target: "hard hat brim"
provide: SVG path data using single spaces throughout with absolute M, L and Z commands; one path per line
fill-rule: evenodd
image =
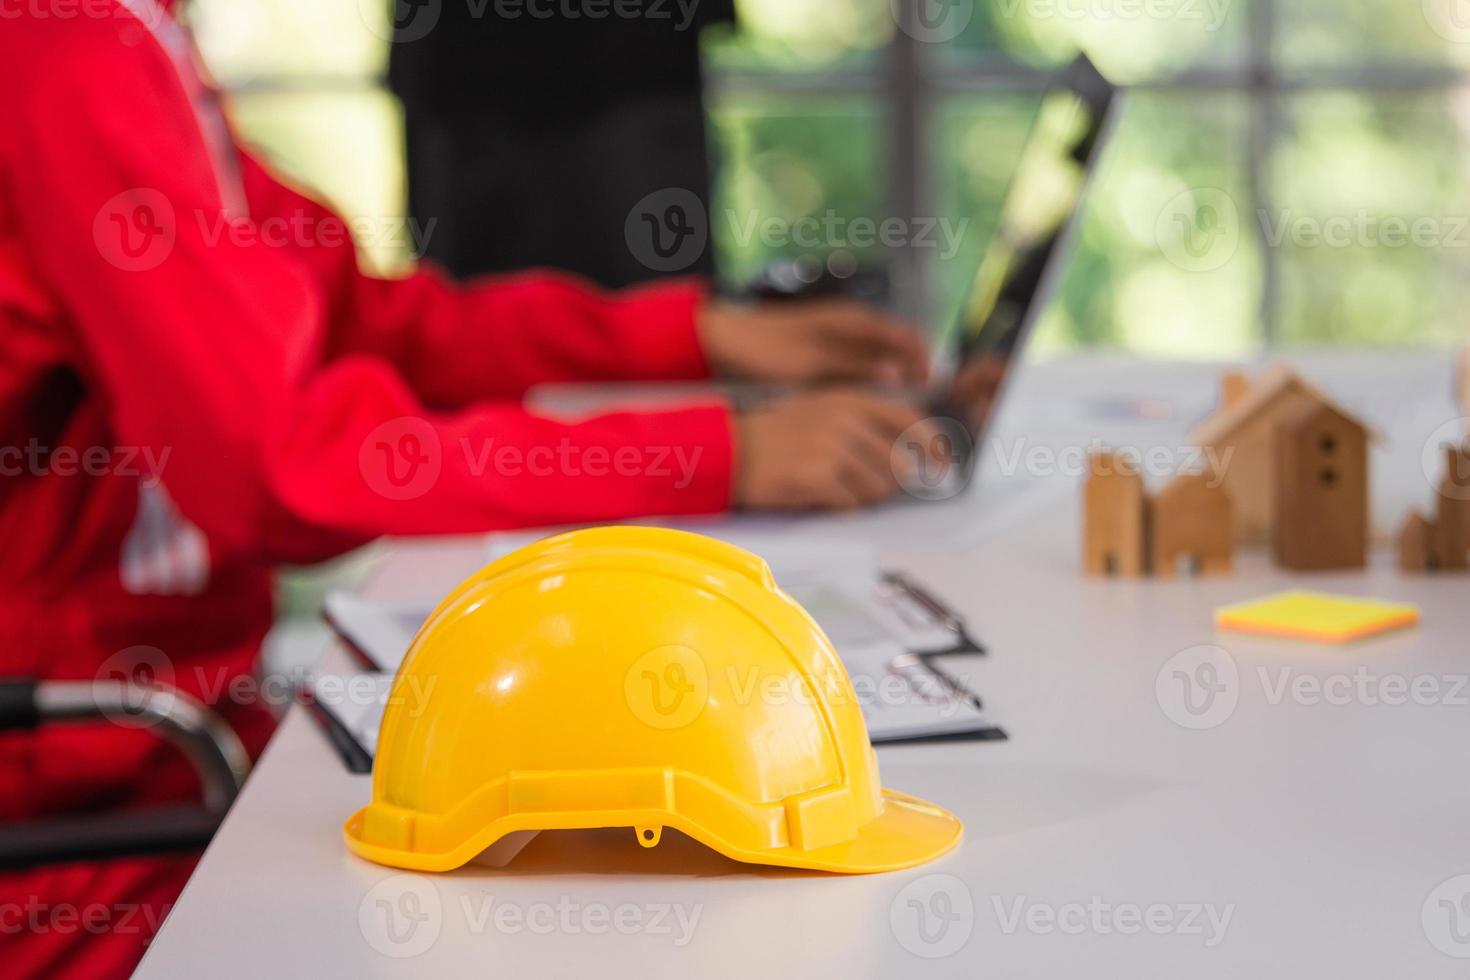
M 941 856 L 961 843 L 963 829 L 961 821 L 948 811 L 920 799 L 890 790 L 883 790 L 884 808 L 880 815 L 861 828 L 856 837 L 843 843 L 808 850 L 795 847 L 745 849 L 735 845 L 677 813 L 642 813 L 636 822 L 673 827 L 729 858 L 745 863 L 847 874 L 877 873 L 911 868 Z M 380 864 L 418 871 L 442 872 L 459 868 L 507 832 L 529 829 L 568 829 L 578 826 L 607 826 L 566 821 L 507 820 L 446 853 L 428 853 L 390 848 L 368 842 L 363 835 L 364 809 L 354 814 L 343 827 L 347 846 L 357 855 Z
M 941 856 L 956 847 L 962 841 L 963 827 L 959 818 L 939 807 L 920 799 L 890 790 L 883 790 L 884 810 L 879 816 L 861 828 L 856 838 L 841 844 L 809 850 L 790 847 L 736 854 L 718 845 L 712 845 L 726 855 L 745 862 L 838 873 L 863 874 L 901 870 L 918 866 Z

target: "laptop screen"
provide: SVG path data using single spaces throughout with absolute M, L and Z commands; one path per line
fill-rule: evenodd
M 1100 147 L 1115 90 L 1083 56 L 1066 70 L 1059 85 L 1045 94 L 1030 135 L 1017 164 L 998 223 L 955 323 L 939 339 L 939 346 L 956 365 L 953 386 L 946 398 L 951 412 L 977 437 L 990 419 L 997 391 L 1013 354 L 1047 302 L 1064 250 L 1064 242 L 1081 208 L 1083 196 Z

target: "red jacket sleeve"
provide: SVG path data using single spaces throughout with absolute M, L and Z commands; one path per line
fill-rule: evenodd
M 715 512 L 728 503 L 732 451 L 728 412 L 720 406 L 642 415 L 620 414 L 568 425 L 530 416 L 518 406 L 476 406 L 460 412 L 433 411 L 413 388 L 422 383 L 435 403 L 459 400 L 499 366 L 494 347 L 504 335 L 516 377 L 499 384 L 516 391 L 542 368 L 568 375 L 590 370 L 591 340 L 558 363 L 552 338 L 516 341 L 517 331 L 488 319 L 525 316 L 551 336 L 565 323 L 589 336 L 611 322 L 610 337 L 637 333 L 599 315 L 553 287 L 459 297 L 441 286 L 353 284 L 348 306 L 293 249 L 274 247 L 249 218 L 222 224 L 219 186 L 191 106 L 165 54 L 146 40 L 125 46 L 106 22 L 67 22 L 65 33 L 42 23 L 28 82 L 13 79 L 2 161 L 11 209 L 37 275 L 57 297 L 87 385 L 107 405 L 119 440 L 169 454 L 162 479 L 185 515 L 204 529 L 215 552 L 241 551 L 283 560 L 310 560 L 383 533 L 444 533 L 649 514 Z M 484 338 L 472 362 L 429 371 L 427 361 L 454 355 L 471 324 L 454 320 L 453 306 L 482 310 Z M 416 329 L 412 295 L 396 289 L 418 290 L 439 305 L 430 328 Z M 376 301 L 385 310 L 361 333 L 331 326 Z M 393 365 L 399 356 L 412 363 L 407 379 Z
M 418 395 L 433 405 L 460 406 L 488 398 L 520 398 L 533 384 L 564 381 L 702 380 L 710 374 L 695 332 L 696 314 L 706 295 L 702 283 L 692 279 L 616 293 L 602 292 L 570 276 L 546 272 L 486 278 L 463 287 L 447 280 L 432 263 L 422 263 L 410 277 L 389 280 L 362 273 L 345 221 L 308 195 L 284 184 L 266 168 L 246 156 L 244 174 L 254 220 L 281 232 L 275 237 L 299 255 L 329 299 L 327 357 L 364 353 L 390 359 Z M 405 242 L 433 234 L 432 217 L 413 230 L 406 221 L 374 222 L 371 231 Z

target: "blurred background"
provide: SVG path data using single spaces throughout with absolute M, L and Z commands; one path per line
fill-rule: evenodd
M 753 214 L 793 222 L 805 216 L 966 215 L 974 220 L 955 255 L 915 249 L 906 270 L 912 310 L 931 322 L 958 308 L 1050 71 L 1084 49 L 1111 78 L 1131 88 L 1124 113 L 1088 207 L 1080 248 L 1031 352 L 1041 358 L 1093 347 L 1170 358 L 1236 358 L 1270 345 L 1446 346 L 1465 337 L 1470 262 L 1466 74 L 1470 69 L 1470 4 L 1462 0 L 949 0 L 965 26 L 953 39 L 920 41 L 898 29 L 888 0 L 738 0 L 738 26 L 713 26 L 703 36 L 714 169 L 713 245 L 722 278 L 741 281 L 784 252 L 718 216 Z M 207 63 L 228 94 L 236 126 L 278 165 L 349 215 L 366 219 L 406 214 L 402 112 L 385 85 L 393 0 L 195 0 L 192 17 Z M 1205 225 L 1221 192 L 1238 210 L 1237 243 L 1206 263 L 1188 262 L 1165 219 L 1182 206 Z M 366 241 L 371 263 L 389 272 L 413 260 L 404 241 Z

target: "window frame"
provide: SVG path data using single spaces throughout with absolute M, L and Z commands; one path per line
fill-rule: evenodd
M 938 169 L 934 121 L 943 102 L 951 97 L 999 92 L 1041 92 L 1052 82 L 1052 72 L 998 55 L 960 64 L 938 56 L 941 46 L 921 41 L 916 0 L 891 0 L 897 27 L 870 66 L 799 71 L 716 67 L 706 73 L 706 103 L 742 96 L 801 98 L 859 97 L 879 100 L 884 126 L 884 205 L 890 217 L 934 215 Z M 1325 91 L 1413 92 L 1442 91 L 1467 84 L 1470 74 L 1456 67 L 1401 61 L 1380 61 L 1346 67 L 1291 68 L 1277 59 L 1281 0 L 1246 0 L 1246 60 L 1240 66 L 1195 68 L 1121 87 L 1124 92 L 1185 93 L 1232 92 L 1248 96 L 1248 135 L 1244 159 L 1252 215 L 1274 213 L 1269 167 L 1285 131 L 1284 101 L 1289 95 Z M 234 95 L 387 90 L 385 77 L 324 75 L 300 77 L 263 77 L 235 80 L 222 87 Z M 900 291 L 901 312 L 921 323 L 932 322 L 937 268 L 930 249 L 899 248 L 890 255 L 900 281 L 921 286 Z M 1266 348 L 1280 342 L 1282 260 L 1259 221 L 1251 222 L 1260 263 L 1259 339 Z
M 886 120 L 887 168 L 886 206 L 890 215 L 933 215 L 934 182 L 938 173 L 933 124 L 940 103 L 951 97 L 1008 91 L 1043 91 L 1051 81 L 1052 72 L 999 56 L 959 65 L 936 56 L 938 46 L 920 41 L 916 3 L 898 0 L 893 7 L 898 23 L 876 69 L 788 73 L 718 70 L 710 74 L 711 94 L 882 95 Z M 1411 92 L 1444 90 L 1467 83 L 1467 73 L 1452 67 L 1397 61 L 1374 62 L 1350 67 L 1288 68 L 1277 59 L 1280 0 L 1248 0 L 1246 11 L 1246 62 L 1238 67 L 1200 67 L 1122 87 L 1123 91 L 1175 94 L 1195 92 L 1233 92 L 1248 95 L 1249 131 L 1244 160 L 1252 214 L 1275 214 L 1270 179 L 1270 162 L 1285 132 L 1283 100 L 1289 95 L 1321 91 Z M 1259 305 L 1258 339 L 1268 348 L 1280 342 L 1282 260 L 1259 221 L 1249 222 L 1257 241 L 1262 288 Z M 925 284 L 905 298 L 903 312 L 921 322 L 930 322 L 936 277 L 935 258 L 925 249 L 899 249 L 892 258 L 906 282 Z

